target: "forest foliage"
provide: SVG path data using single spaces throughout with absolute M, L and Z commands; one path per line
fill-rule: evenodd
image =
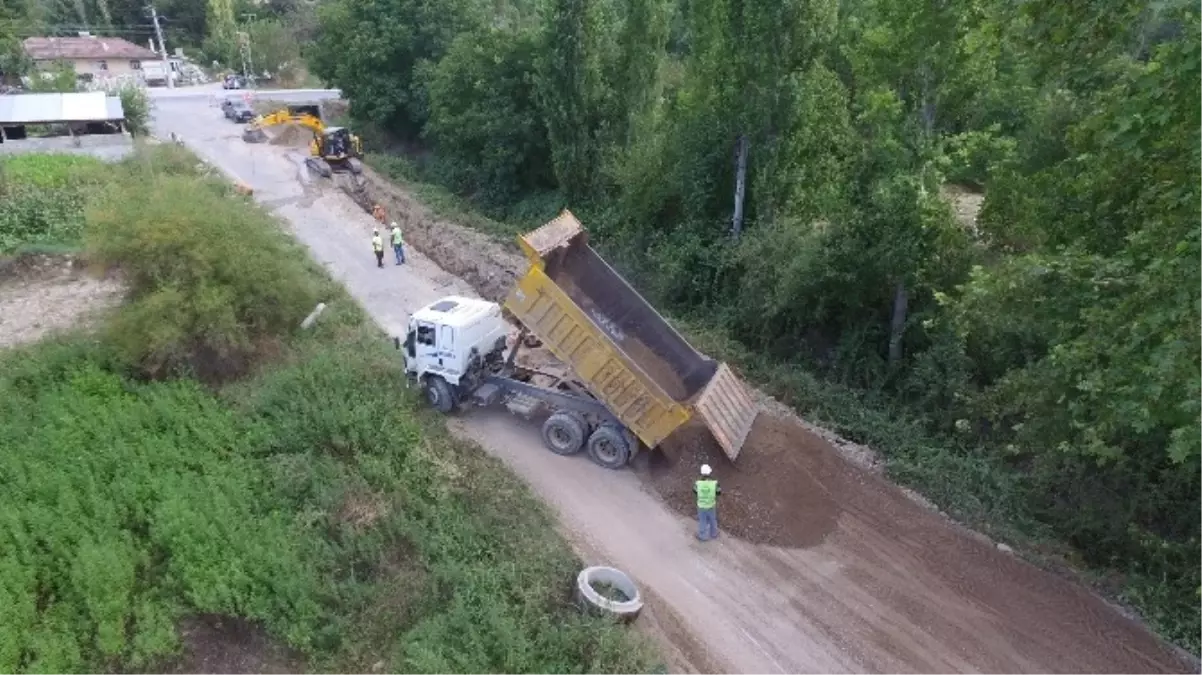
M 600 0 L 332 0 L 319 5 L 315 42 L 305 55 L 314 71 L 348 95 L 356 124 L 492 215 L 531 226 L 564 205 L 582 215 L 602 248 L 664 308 L 718 329 L 778 368 L 799 368 L 905 414 L 960 461 L 981 462 L 1006 485 L 1025 529 L 1067 541 L 1087 565 L 1119 580 L 1119 596 L 1135 605 L 1167 636 L 1197 652 L 1199 611 L 1200 341 L 1199 19 L 1196 6 L 1186 2 L 1012 3 L 996 0 Z M 943 194 L 950 183 L 984 194 L 979 217 L 957 218 Z M 745 167 L 743 204 L 736 210 L 741 159 Z M 932 460 L 927 483 L 940 480 Z

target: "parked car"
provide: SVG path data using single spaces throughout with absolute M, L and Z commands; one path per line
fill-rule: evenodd
M 222 87 L 225 89 L 242 89 L 246 87 L 246 81 L 244 77 L 234 74 L 230 74 L 225 76 Z
M 239 123 L 248 122 L 252 120 L 255 116 L 254 112 L 250 105 L 244 99 L 231 97 L 224 100 L 221 105 L 223 113 L 226 118 Z

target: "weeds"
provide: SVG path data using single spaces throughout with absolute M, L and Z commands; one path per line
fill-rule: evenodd
M 21 247 L 52 247 L 77 244 L 83 232 L 83 210 L 93 191 L 103 178 L 104 164 L 98 160 L 74 155 L 22 155 L 0 160 L 0 201 L 5 205 L 0 211 L 0 254 L 13 253 Z
M 130 286 L 130 302 L 120 310 L 112 326 L 112 339 L 147 375 L 158 376 L 189 371 L 207 380 L 232 378 L 244 373 L 270 343 L 298 323 L 317 302 L 317 285 L 268 214 L 186 177 L 163 176 L 146 180 L 127 180 L 108 190 L 88 208 L 86 245 L 89 258 L 99 264 L 121 267 Z
M 13 353 L 0 363 L 0 414 L 13 421 L 0 432 L 10 510 L 1 532 L 0 587 L 15 609 L 0 618 L 0 669 L 71 671 L 154 664 L 179 649 L 173 622 L 186 613 L 219 613 L 258 619 L 325 668 L 366 669 L 382 658 L 394 669 L 436 672 L 621 672 L 646 670 L 650 653 L 615 626 L 575 614 L 567 601 L 567 586 L 579 564 L 554 532 L 550 516 L 504 469 L 477 448 L 449 439 L 438 418 L 427 417 L 400 384 L 400 366 L 373 332 L 362 328 L 350 343 L 336 349 L 317 339 L 300 348 L 293 361 L 216 396 L 185 380 L 140 385 L 116 374 L 121 355 L 99 343 L 67 341 Z

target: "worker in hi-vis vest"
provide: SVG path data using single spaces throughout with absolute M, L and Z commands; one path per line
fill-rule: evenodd
M 721 489 L 716 480 L 711 478 L 712 470 L 708 464 L 702 464 L 700 471 L 702 477 L 695 482 L 694 491 L 697 496 L 698 518 L 698 529 L 697 538 L 702 541 L 707 541 L 718 537 L 716 510 L 717 496 L 721 493 Z
M 395 221 L 391 223 L 390 237 L 392 246 L 396 260 L 396 265 L 402 265 L 405 261 L 402 231 Z
M 383 240 L 380 235 L 378 229 L 373 230 L 372 245 L 373 251 L 375 255 L 378 267 L 383 268 L 384 245 Z

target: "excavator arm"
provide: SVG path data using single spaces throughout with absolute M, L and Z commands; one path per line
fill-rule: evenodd
M 261 143 L 268 140 L 264 128 L 291 123 L 308 129 L 314 134 L 308 145 L 311 156 L 307 163 L 325 177 L 335 172 L 348 171 L 357 175 L 362 171 L 359 159 L 362 155 L 362 140 L 344 128 L 326 126 L 319 116 L 290 108 L 283 108 L 274 112 L 258 116 L 248 124 L 243 134 L 243 140 L 250 143 Z
M 249 123 L 248 127 L 257 130 L 272 126 L 291 123 L 297 124 L 306 127 L 318 135 L 324 134 L 326 127 L 320 119 L 307 113 L 294 114 L 287 109 L 282 109 L 272 113 L 258 116 Z

